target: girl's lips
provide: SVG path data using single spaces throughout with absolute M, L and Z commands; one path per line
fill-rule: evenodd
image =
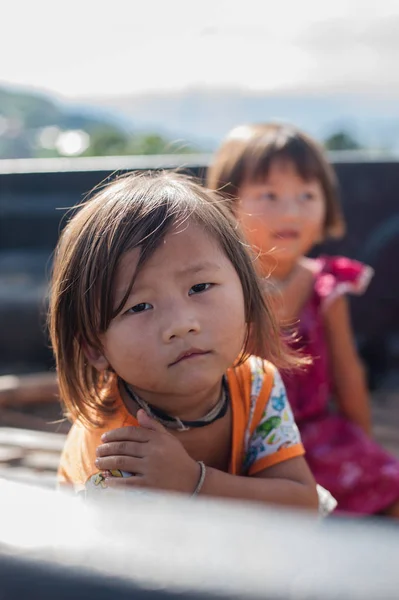
M 282 231 L 275 232 L 274 237 L 278 238 L 279 239 L 297 239 L 299 236 L 299 232 L 295 230 L 280 230 Z
M 183 361 L 191 359 L 208 354 L 209 354 L 209 351 L 205 351 L 198 349 L 193 348 L 191 349 L 181 353 L 170 365 L 171 366 L 175 365 Z

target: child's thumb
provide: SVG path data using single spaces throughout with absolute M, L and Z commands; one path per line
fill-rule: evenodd
M 143 409 L 139 409 L 137 413 L 137 419 L 140 426 L 148 429 L 160 432 L 164 432 L 166 431 L 163 425 L 154 419 L 149 416 Z

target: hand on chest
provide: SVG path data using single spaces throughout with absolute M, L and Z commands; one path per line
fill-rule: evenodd
M 231 455 L 232 439 L 232 414 L 230 408 L 222 419 L 204 427 L 190 429 L 189 431 L 177 432 L 175 434 L 188 453 L 193 459 L 202 461 L 208 466 L 224 471 L 228 472 Z

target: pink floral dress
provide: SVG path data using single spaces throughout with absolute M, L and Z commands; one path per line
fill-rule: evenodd
M 288 395 L 306 452 L 306 458 L 317 482 L 329 490 L 338 502 L 338 511 L 360 515 L 379 513 L 399 500 L 399 460 L 387 452 L 370 438 L 355 424 L 339 413 L 329 403 L 332 398 L 332 387 L 329 375 L 328 355 L 322 316 L 323 312 L 336 297 L 348 292 L 361 294 L 367 286 L 372 273 L 370 268 L 358 262 L 342 257 L 322 257 L 317 260 L 319 269 L 315 276 L 313 292 L 300 317 L 298 346 L 313 358 L 313 363 L 305 372 L 284 374 L 284 380 Z

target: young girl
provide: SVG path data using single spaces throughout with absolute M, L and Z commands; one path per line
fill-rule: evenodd
M 64 229 L 56 251 L 50 310 L 50 331 L 56 357 L 61 398 L 73 423 L 60 462 L 59 481 L 82 489 L 101 490 L 109 486 L 168 490 L 189 495 L 198 494 L 312 508 L 318 505 L 315 483 L 303 456 L 304 452 L 278 370 L 270 363 L 248 354 L 266 355 L 277 364 L 293 365 L 299 361 L 281 347 L 277 328 L 232 217 L 216 195 L 177 175 L 162 174 L 141 176 L 128 175 L 112 182 L 84 204 Z
M 308 463 L 317 481 L 331 491 L 341 511 L 362 514 L 384 513 L 399 517 L 399 461 L 387 453 L 372 440 L 370 412 L 364 375 L 356 351 L 345 293 L 350 292 L 358 294 L 363 292 L 371 275 L 371 269 L 355 261 L 340 257 L 322 257 L 316 260 L 304 258 L 313 246 L 327 237 L 343 235 L 344 224 L 338 201 L 335 176 L 320 147 L 302 132 L 284 125 L 271 124 L 239 127 L 232 131 L 220 148 L 208 173 L 209 188 L 222 190 L 232 201 L 232 208 L 257 256 L 258 267 L 265 278 L 272 272 L 272 281 L 284 300 L 280 317 L 287 324 L 294 323 L 299 330 L 296 343 L 314 361 L 310 367 L 284 377 L 288 394 L 307 454 Z M 328 405 L 332 397 L 336 403 L 336 411 Z

